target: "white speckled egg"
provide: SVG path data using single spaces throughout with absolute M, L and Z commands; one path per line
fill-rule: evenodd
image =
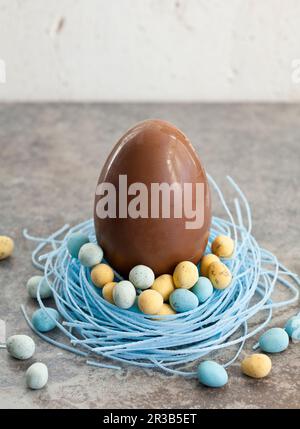
M 28 359 L 32 357 L 35 351 L 35 344 L 32 338 L 26 335 L 13 335 L 8 338 L 6 342 L 6 347 L 9 354 L 15 358 L 20 360 L 24 360 Z
M 154 273 L 151 268 L 148 267 L 144 265 L 138 265 L 131 269 L 131 270 L 129 274 L 129 279 L 132 284 L 138 289 L 144 290 L 150 288 L 154 282 L 155 277 Z
M 41 284 L 39 290 L 41 299 L 45 299 L 48 298 L 52 296 L 52 291 L 47 281 L 44 277 L 37 275 L 36 276 L 32 276 L 28 281 L 26 285 L 27 290 L 30 297 L 36 299 L 37 297 L 37 292 L 40 282 Z
M 136 296 L 136 291 L 134 285 L 129 281 L 123 280 L 116 284 L 113 289 L 113 299 L 115 304 L 119 307 L 124 309 L 128 309 L 133 306 Z
M 46 365 L 42 363 L 38 362 L 33 364 L 27 369 L 26 374 L 26 381 L 27 385 L 30 389 L 34 389 L 34 390 L 43 388 L 47 383 L 48 379 L 48 369 Z

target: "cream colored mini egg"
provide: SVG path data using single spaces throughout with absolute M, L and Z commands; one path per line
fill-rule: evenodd
M 228 236 L 222 235 L 218 235 L 214 240 L 211 247 L 212 249 L 212 253 L 219 257 L 225 258 L 229 258 L 233 255 L 234 251 L 234 240 Z
M 0 236 L 0 260 L 3 260 L 7 258 L 12 255 L 14 248 L 14 243 L 13 241 L 10 237 L 6 236 Z
M 193 287 L 197 281 L 199 277 L 198 269 L 196 265 L 193 263 L 189 261 L 183 261 L 178 264 L 175 269 L 173 275 L 173 279 L 175 286 L 175 288 L 180 288 L 189 289 Z
M 115 286 L 118 283 L 114 282 L 110 282 L 106 284 L 105 284 L 102 290 L 102 294 L 104 299 L 109 302 L 113 304 L 114 304 L 113 294 L 113 290 Z
M 241 363 L 241 369 L 244 374 L 250 377 L 255 378 L 262 378 L 267 376 L 270 372 L 272 367 L 272 363 L 270 358 L 267 355 L 263 354 L 252 354 L 244 359 Z
M 208 273 L 210 281 L 211 281 L 215 289 L 226 289 L 231 283 L 232 279 L 232 275 L 230 271 L 226 265 L 221 262 L 214 262 L 210 264 Z
M 175 287 L 172 275 L 166 274 L 164 274 L 156 278 L 151 288 L 155 290 L 161 294 L 163 298 L 164 301 L 168 301 L 170 294 L 174 291 Z
M 138 306 L 141 311 L 145 314 L 154 315 L 158 314 L 161 309 L 163 305 L 163 299 L 162 295 L 158 292 L 154 290 L 150 289 L 144 291 L 139 295 L 138 300 Z
M 91 278 L 94 285 L 101 288 L 106 284 L 112 282 L 114 278 L 114 273 L 112 269 L 109 265 L 102 263 L 97 265 L 92 269 L 91 274 Z
M 176 314 L 176 312 L 169 304 L 165 303 L 164 303 L 161 308 L 157 314 L 158 315 L 172 315 Z
M 200 264 L 200 271 L 203 277 L 208 277 L 208 273 L 209 267 L 213 262 L 220 262 L 219 258 L 216 255 L 212 254 L 207 254 L 202 257 Z

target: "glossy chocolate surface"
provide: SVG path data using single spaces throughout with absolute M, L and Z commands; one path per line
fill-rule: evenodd
M 148 120 L 138 124 L 129 130 L 116 144 L 108 158 L 101 172 L 98 183 L 108 182 L 114 184 L 118 190 L 119 175 L 127 175 L 129 185 L 136 182 L 143 182 L 149 191 L 149 207 L 150 205 L 150 189 L 151 183 L 204 183 L 204 223 L 200 229 L 185 229 L 187 218 L 136 218 L 112 218 L 100 219 L 96 214 L 96 206 L 100 197 L 96 195 L 94 212 L 95 228 L 97 239 L 104 251 L 105 258 L 115 270 L 126 276 L 132 267 L 138 264 L 143 264 L 152 268 L 156 275 L 167 273 L 172 273 L 174 268 L 179 261 L 188 260 L 198 263 L 206 247 L 211 219 L 211 206 L 209 189 L 205 172 L 199 159 L 191 144 L 185 135 L 172 124 L 159 120 Z M 129 202 L 133 197 L 127 197 Z

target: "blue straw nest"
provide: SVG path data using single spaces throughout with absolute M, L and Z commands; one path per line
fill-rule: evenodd
M 52 290 L 56 307 L 63 320 L 55 323 L 67 341 L 62 343 L 35 330 L 23 306 L 22 311 L 30 327 L 40 337 L 56 346 L 82 356 L 92 365 L 120 369 L 122 363 L 134 365 L 145 368 L 158 368 L 166 372 L 187 377 L 195 377 L 197 365 L 205 357 L 213 352 L 228 348 L 232 349 L 232 358 L 223 364 L 225 368 L 235 361 L 242 350 L 246 340 L 261 331 L 270 322 L 273 309 L 286 306 L 298 300 L 299 278 L 282 265 L 272 253 L 259 247 L 255 239 L 251 234 L 251 213 L 249 205 L 243 193 L 232 179 L 228 177 L 229 182 L 238 196 L 234 199 L 235 215 L 231 213 L 219 188 L 210 176 L 209 180 L 218 195 L 228 219 L 213 217 L 207 253 L 214 238 L 221 234 L 229 235 L 235 240 L 236 248 L 233 258 L 225 262 L 233 274 L 232 285 L 223 291 L 216 290 L 208 300 L 192 311 L 174 315 L 155 317 L 124 310 L 104 300 L 101 295 L 101 291 L 93 286 L 90 277 L 90 270 L 81 266 L 78 260 L 70 257 L 66 246 L 69 235 L 74 232 L 81 231 L 89 236 L 90 242 L 96 242 L 93 221 L 89 220 L 72 228 L 67 225 L 46 239 L 29 236 L 24 230 L 25 237 L 39 243 L 32 255 L 33 264 L 42 270 Z M 273 303 L 271 296 L 278 283 L 287 288 L 294 296 L 288 300 Z M 263 322 L 248 329 L 249 320 L 259 312 L 263 312 Z M 38 256 L 48 244 L 52 249 L 42 256 Z M 45 307 L 38 290 L 38 303 L 41 308 Z M 117 280 L 122 278 L 115 273 Z

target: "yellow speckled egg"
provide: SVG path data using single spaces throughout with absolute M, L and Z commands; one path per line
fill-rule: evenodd
M 230 271 L 226 265 L 221 262 L 214 262 L 210 264 L 208 273 L 210 281 L 212 282 L 213 286 L 217 289 L 224 289 L 228 287 L 231 283 L 232 279 L 232 275 Z
M 222 235 L 220 235 L 215 238 L 211 246 L 213 254 L 217 255 L 218 257 L 229 258 L 233 255 L 234 249 L 234 240 L 228 236 Z
M 219 259 L 216 255 L 212 254 L 207 254 L 202 257 L 200 265 L 200 271 L 203 277 L 208 277 L 208 270 L 211 263 L 220 261 Z
M 114 304 L 113 294 L 113 290 L 117 282 L 110 282 L 106 284 L 105 284 L 102 290 L 102 295 L 105 300 L 113 304 Z
M 198 269 L 196 265 L 193 263 L 189 261 L 183 261 L 178 264 L 175 269 L 173 275 L 173 280 L 176 288 L 180 288 L 189 289 L 193 287 L 197 281 L 199 277 Z
M 176 314 L 176 311 L 168 304 L 164 303 L 161 308 L 159 312 L 158 311 L 157 315 L 172 315 Z
M 139 295 L 138 300 L 138 306 L 141 311 L 145 314 L 155 315 L 156 314 L 160 311 L 163 305 L 163 299 L 162 295 L 158 292 L 154 290 L 150 289 L 144 291 Z
M 267 376 L 270 372 L 272 367 L 272 363 L 270 358 L 267 355 L 263 354 L 252 354 L 244 359 L 241 363 L 241 369 L 244 374 L 250 377 L 255 378 L 262 378 Z
M 172 275 L 166 274 L 164 274 L 156 278 L 151 288 L 155 290 L 161 294 L 163 298 L 164 301 L 168 301 L 170 295 L 174 290 L 175 288 Z
M 6 236 L 0 236 L 0 260 L 6 259 L 7 258 L 12 255 L 14 248 L 14 243 L 12 239 L 10 237 Z
M 102 263 L 97 265 L 92 269 L 91 274 L 91 278 L 94 285 L 101 288 L 106 284 L 112 282 L 114 278 L 114 273 L 111 267 L 106 264 Z

